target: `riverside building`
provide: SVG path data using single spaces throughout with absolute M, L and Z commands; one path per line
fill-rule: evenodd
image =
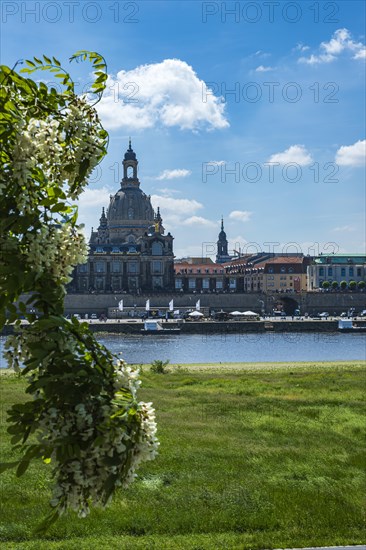
M 151 292 L 172 291 L 174 287 L 174 269 L 173 236 L 165 233 L 159 208 L 154 213 L 150 197 L 142 191 L 138 177 L 138 161 L 129 141 L 129 147 L 124 156 L 123 163 L 123 178 L 118 191 L 111 197 L 107 211 L 103 208 L 97 230 L 92 230 L 89 242 L 89 254 L 87 263 L 77 266 L 74 273 L 73 280 L 68 289 L 68 293 L 119 293 L 124 292 L 137 294 Z

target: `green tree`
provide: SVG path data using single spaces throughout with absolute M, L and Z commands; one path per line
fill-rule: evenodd
M 331 286 L 332 289 L 334 290 L 338 289 L 339 285 L 337 281 L 332 281 Z
M 330 285 L 331 284 L 327 281 L 324 281 L 322 284 L 322 288 L 326 290 L 329 289 Z
M 355 282 L 357 281 L 351 280 L 348 285 L 349 289 L 353 291 L 354 290 L 357 288 L 357 283 Z
M 23 474 L 34 458 L 51 464 L 55 481 L 51 503 L 52 511 L 39 528 L 45 529 L 68 509 L 76 510 L 82 518 L 88 514 L 90 504 L 106 506 L 118 486 L 125 486 L 132 480 L 139 461 L 153 459 L 157 450 L 156 427 L 152 405 L 137 401 L 138 373 L 97 342 L 85 323 L 79 323 L 74 317 L 70 322 L 63 317 L 65 288 L 75 265 L 86 261 L 87 251 L 81 226 L 77 224 L 77 208 L 69 201 L 77 199 L 87 184 L 88 177 L 106 153 L 108 137 L 99 120 L 95 105 L 101 98 L 107 77 L 107 69 L 103 57 L 93 52 L 80 51 L 71 57 L 71 61 L 89 61 L 92 65 L 95 78 L 90 90 L 95 104 L 90 104 L 90 95 L 79 96 L 75 93 L 73 81 L 57 59 L 45 56 L 26 61 L 26 68 L 20 72 L 51 71 L 63 86 L 62 92 L 23 76 L 6 66 L 0 66 L 0 132 L 1 152 L 0 175 L 0 329 L 5 325 L 14 324 L 14 333 L 6 340 L 7 363 L 28 380 L 27 392 L 35 399 L 13 406 L 9 412 L 9 432 L 22 458 L 16 462 L 2 465 L 2 470 L 15 466 L 18 477 Z M 20 314 L 30 323 L 26 330 L 22 330 Z M 29 443 L 30 434 L 37 436 Z
M 360 290 L 364 290 L 366 285 L 365 281 L 359 281 L 357 287 L 358 285 L 358 289 Z
M 344 281 L 341 281 L 339 287 L 340 285 L 341 290 L 345 290 L 346 289 L 348 285 L 346 281 L 342 280 Z

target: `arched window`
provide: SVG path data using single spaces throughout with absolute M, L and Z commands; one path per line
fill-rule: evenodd
M 129 208 L 128 211 L 128 219 L 133 219 L 134 213 L 134 212 L 133 208 Z
M 152 255 L 154 255 L 159 256 L 163 254 L 163 247 L 161 243 L 157 241 L 154 241 L 152 245 Z
M 128 166 L 127 169 L 127 176 L 128 178 L 132 178 L 134 174 L 134 171 L 132 166 Z
M 135 242 L 135 237 L 133 235 L 129 235 L 127 241 L 130 244 L 134 244 Z

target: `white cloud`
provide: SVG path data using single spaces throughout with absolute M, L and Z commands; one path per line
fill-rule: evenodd
M 302 44 L 304 43 L 299 42 L 294 49 L 294 51 L 298 51 L 303 52 L 309 50 L 310 48 L 309 46 Z
M 248 211 L 244 211 L 234 210 L 236 211 L 232 211 L 229 215 L 229 219 L 236 220 L 243 222 L 249 221 L 250 218 L 252 214 L 252 212 Z
M 217 227 L 217 223 L 213 222 L 212 221 L 202 217 L 198 216 L 191 216 L 183 221 L 181 225 L 192 226 L 196 226 Z
M 189 176 L 191 173 L 191 171 L 186 169 L 175 169 L 171 170 L 165 170 L 155 179 L 160 180 L 166 180 L 180 178 Z
M 366 47 L 365 47 L 361 49 L 354 55 L 354 59 L 366 59 Z
M 335 232 L 352 232 L 356 230 L 355 227 L 348 225 L 343 225 L 345 226 L 336 227 L 332 230 Z
M 221 166 L 226 164 L 226 161 L 222 160 L 217 161 L 215 160 L 211 161 L 205 164 L 210 164 L 218 166 Z
M 101 187 L 103 188 L 95 189 L 87 188 L 81 195 L 77 203 L 80 209 L 99 206 L 102 207 L 107 207 L 109 203 L 109 200 L 111 192 L 107 187 Z
M 292 145 L 286 150 L 280 153 L 273 154 L 267 162 L 272 163 L 278 163 L 284 165 L 290 163 L 295 163 L 301 166 L 307 166 L 313 162 L 311 155 L 303 145 Z
M 365 164 L 366 146 L 366 140 L 360 140 L 352 145 L 346 146 L 341 146 L 338 150 L 336 154 L 335 161 L 338 165 L 345 166 L 362 166 Z
M 140 130 L 158 125 L 169 127 L 176 126 L 182 129 L 197 130 L 202 128 L 213 129 L 221 129 L 230 126 L 225 116 L 225 105 L 221 97 L 216 97 L 199 78 L 191 66 L 179 59 L 166 59 L 160 63 L 141 65 L 129 71 L 122 70 L 115 76 L 109 76 L 106 92 L 97 107 L 103 123 L 107 129 L 127 128 L 131 130 Z
M 274 69 L 273 67 L 260 65 L 255 70 L 255 72 L 266 72 L 273 71 Z
M 353 59 L 361 59 L 365 58 L 365 45 L 360 42 L 355 42 L 351 37 L 351 33 L 346 28 L 342 28 L 335 31 L 329 42 L 322 42 L 319 48 L 320 52 L 317 56 L 313 54 L 309 57 L 303 57 L 299 58 L 299 62 L 306 63 L 312 65 L 333 62 L 343 51 L 349 51 L 353 53 Z
M 178 216 L 193 214 L 198 210 L 203 209 L 203 205 L 197 201 L 193 199 L 177 199 L 160 195 L 152 195 L 151 200 L 152 204 L 155 209 L 159 206 L 163 215 L 166 211 L 166 213 L 171 214 Z
M 179 194 L 182 192 L 179 190 L 168 188 L 160 188 L 159 187 L 158 192 L 163 194 L 165 196 L 170 197 L 173 195 Z

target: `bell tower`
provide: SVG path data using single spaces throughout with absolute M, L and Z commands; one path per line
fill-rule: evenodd
M 230 261 L 231 258 L 228 253 L 228 243 L 226 234 L 224 230 L 224 223 L 223 218 L 222 216 L 221 223 L 221 230 L 218 236 L 216 262 L 219 263 L 223 263 L 227 261 Z
M 131 146 L 131 139 L 129 139 L 129 147 L 124 156 L 123 165 L 123 178 L 121 184 L 121 188 L 128 187 L 139 187 L 140 183 L 137 174 L 138 161 L 136 158 L 136 154 L 133 150 Z

